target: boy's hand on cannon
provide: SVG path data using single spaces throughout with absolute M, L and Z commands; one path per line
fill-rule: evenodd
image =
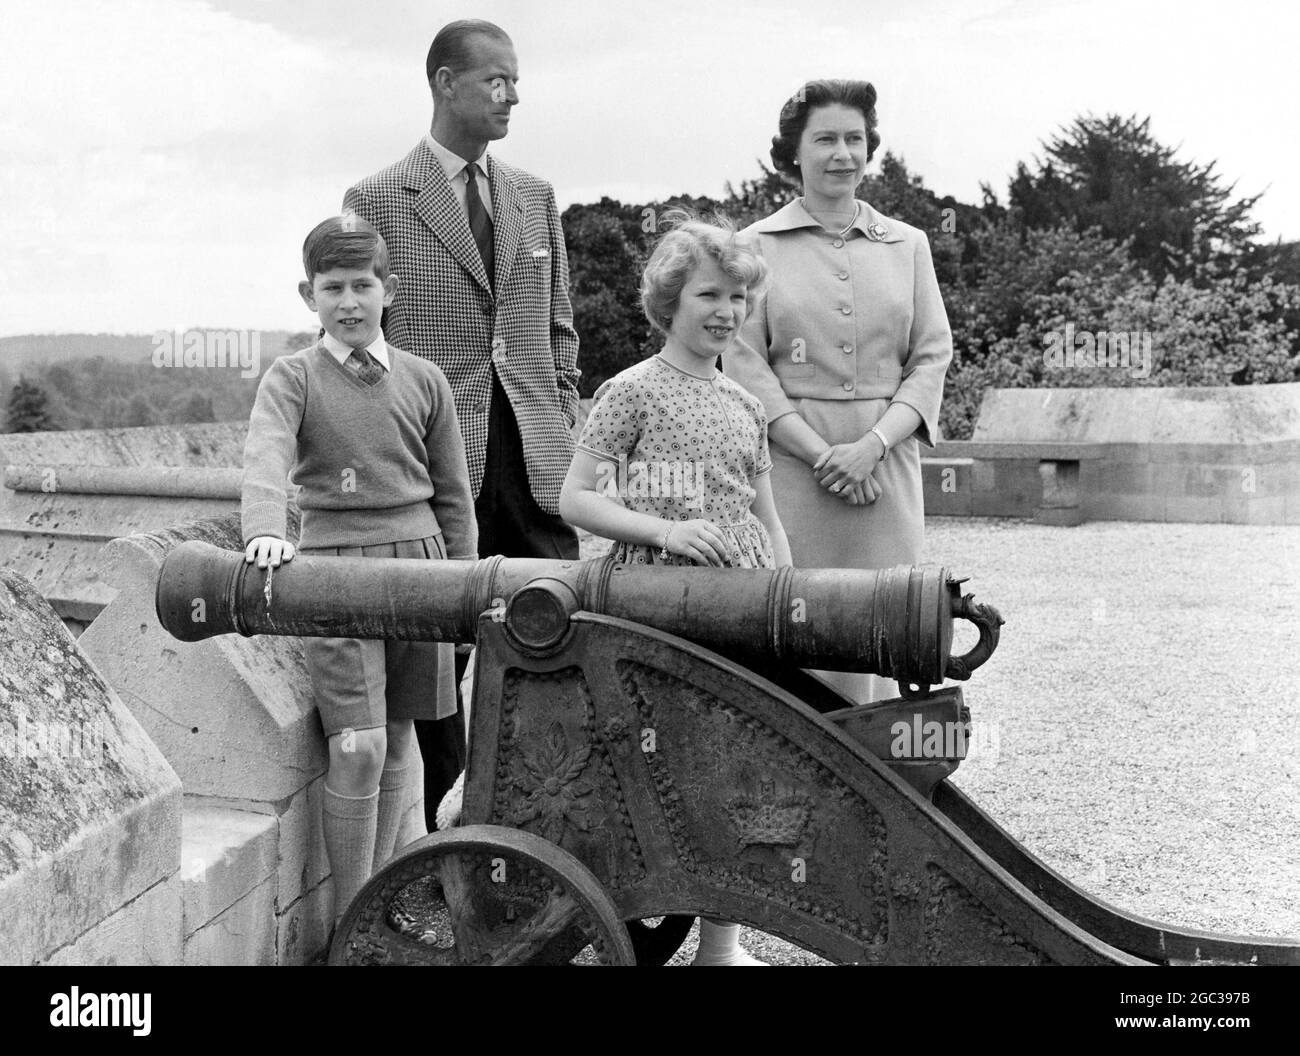
M 717 567 L 725 567 L 729 551 L 727 542 L 719 530 L 709 520 L 695 519 L 683 522 L 672 522 L 665 533 L 662 549 L 674 554 L 690 558 L 695 561 Z
M 281 563 L 291 561 L 296 551 L 293 543 L 274 537 L 263 536 L 255 538 L 248 543 L 245 552 L 245 561 L 252 564 L 255 560 L 258 568 L 278 568 Z

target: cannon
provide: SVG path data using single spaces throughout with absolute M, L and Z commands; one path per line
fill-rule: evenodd
M 961 582 L 942 569 L 832 570 L 727 570 L 625 567 L 606 559 L 585 562 L 503 559 L 455 562 L 300 557 L 273 572 L 256 569 L 239 554 L 191 541 L 170 552 L 160 571 L 156 604 L 161 625 L 184 642 L 224 633 L 411 639 L 478 643 L 461 826 L 424 837 L 400 852 L 360 890 L 334 935 L 331 964 L 665 963 L 697 914 L 737 921 L 779 936 L 837 963 L 1110 964 L 1300 964 L 1300 941 L 1218 935 L 1146 921 L 1096 900 L 1039 861 L 947 780 L 964 758 L 970 721 L 960 688 L 942 682 L 967 679 L 996 649 L 1002 617 L 959 590 Z M 900 698 L 856 707 L 806 668 L 867 671 L 899 680 Z M 979 639 L 965 655 L 953 652 L 953 624 L 960 618 L 974 624 Z M 426 928 L 411 928 L 412 906 L 425 915 Z

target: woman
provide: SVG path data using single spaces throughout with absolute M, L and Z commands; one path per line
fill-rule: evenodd
M 769 264 L 769 290 L 724 359 L 725 372 L 762 400 L 769 420 L 775 501 L 797 567 L 882 568 L 919 562 L 923 535 L 923 504 L 918 441 L 931 446 L 953 343 L 925 234 L 856 200 L 854 194 L 879 143 L 873 85 L 861 81 L 823 80 L 810 82 L 783 106 L 770 154 L 777 172 L 802 188 L 803 196 L 745 231 Z M 860 703 L 896 694 L 895 683 L 869 675 L 822 672 L 841 692 Z

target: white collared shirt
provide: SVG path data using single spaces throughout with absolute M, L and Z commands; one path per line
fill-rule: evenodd
M 377 333 L 375 339 L 365 348 L 386 371 L 391 371 L 387 345 L 381 328 Z M 327 331 L 322 340 L 327 351 L 342 365 L 346 366 L 353 348 L 337 340 Z
M 466 168 L 469 162 L 436 140 L 431 133 L 426 133 L 425 138 L 431 150 L 442 165 L 452 189 L 468 218 Z M 479 196 L 490 219 L 494 219 L 490 182 L 487 176 L 488 157 L 486 147 L 475 163 L 479 166 L 477 179 Z

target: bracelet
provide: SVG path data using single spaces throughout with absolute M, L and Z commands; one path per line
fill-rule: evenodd
M 883 462 L 890 452 L 890 446 L 888 441 L 885 436 L 881 433 L 877 427 L 873 426 L 868 432 L 875 434 L 882 443 L 882 453 L 879 460 Z
M 661 560 L 667 561 L 670 555 L 667 548 L 670 535 L 675 525 L 670 523 L 665 532 L 659 555 Z

